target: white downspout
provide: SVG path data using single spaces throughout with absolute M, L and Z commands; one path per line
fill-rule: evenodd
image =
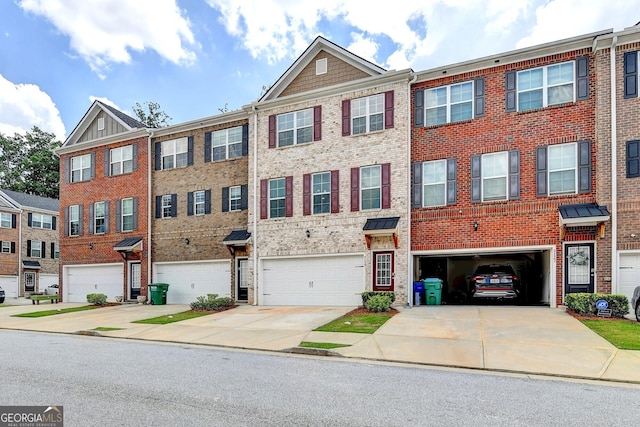
M 414 295 L 413 288 L 413 259 L 411 253 L 411 229 L 412 189 L 412 185 L 411 181 L 412 175 L 411 154 L 412 140 L 411 136 L 412 132 L 412 116 L 411 91 L 412 85 L 417 79 L 417 74 L 413 73 L 412 79 L 408 81 L 408 113 L 407 117 L 408 129 L 407 133 L 408 137 L 407 152 L 407 167 L 408 171 L 407 192 L 407 261 L 407 305 L 411 308 Z
M 23 211 L 21 207 L 18 214 L 18 221 L 17 226 L 19 231 L 18 251 L 18 269 L 17 273 L 18 279 L 18 288 L 17 297 L 20 297 L 20 291 L 21 291 L 24 278 L 24 273 L 22 265 L 22 237 L 23 233 L 22 222 L 22 215 Z M 24 298 L 24 291 L 23 296 Z
M 252 106 L 254 123 L 253 150 L 253 221 L 252 228 L 253 250 L 252 248 L 253 256 L 253 276 L 254 298 L 253 304 L 254 306 L 258 305 L 259 288 L 258 283 L 259 279 L 258 270 L 258 243 L 257 222 L 258 210 L 257 212 L 258 185 L 257 180 L 258 176 L 257 171 L 258 163 L 257 158 L 258 148 L 258 116 L 255 105 Z
M 611 281 L 611 293 L 617 292 L 618 261 L 617 256 L 617 171 L 618 167 L 617 160 L 617 119 L 616 64 L 616 52 L 617 36 L 613 36 L 610 52 L 610 69 L 611 123 L 611 214 Z
M 152 167 L 153 163 L 152 158 L 155 158 L 152 154 L 152 137 L 155 135 L 153 130 L 148 131 L 148 143 L 147 152 L 148 164 L 147 191 L 148 195 L 147 210 L 147 261 L 147 286 L 153 282 L 151 274 L 152 274 L 152 245 L 151 241 L 152 235 L 152 231 L 151 227 L 152 223 L 151 219 L 152 217 L 151 213 L 152 205 L 152 179 L 151 177 L 153 168 Z M 151 295 L 147 295 L 148 301 Z

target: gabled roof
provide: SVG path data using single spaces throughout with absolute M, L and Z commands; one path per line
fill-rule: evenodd
M 98 100 L 95 100 L 83 117 L 62 145 L 58 150 L 71 146 L 77 143 L 83 134 L 88 128 L 101 110 L 110 116 L 117 122 L 121 124 L 126 131 L 133 131 L 141 129 L 147 129 L 146 125 L 111 106 L 108 105 Z
M 31 208 L 41 210 L 55 212 L 59 212 L 59 200 L 40 196 L 17 192 L 9 190 L 0 189 L 0 196 L 16 208 L 19 209 Z
M 278 97 L 304 68 L 313 60 L 320 51 L 325 51 L 343 61 L 358 69 L 369 76 L 376 76 L 388 72 L 383 68 L 354 54 L 334 43 L 318 35 L 312 43 L 258 101 L 270 100 Z

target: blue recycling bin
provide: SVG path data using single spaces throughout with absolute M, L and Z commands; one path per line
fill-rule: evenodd
M 425 289 L 424 286 L 424 282 L 420 281 L 416 281 L 413 285 L 414 295 L 414 305 L 418 306 L 421 305 L 424 298 L 424 293 Z
M 443 281 L 438 278 L 424 278 L 424 290 L 426 302 L 427 305 L 441 305 L 441 300 Z

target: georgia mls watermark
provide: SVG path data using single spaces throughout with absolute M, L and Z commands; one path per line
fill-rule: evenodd
M 63 427 L 63 406 L 0 406 L 0 427 Z

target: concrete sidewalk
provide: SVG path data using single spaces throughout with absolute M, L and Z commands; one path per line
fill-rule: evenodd
M 492 370 L 499 371 L 640 383 L 640 351 L 619 350 L 560 308 L 501 306 L 423 306 L 402 309 L 373 335 L 363 334 L 315 332 L 314 329 L 351 311 L 354 307 L 284 307 L 242 306 L 223 312 L 166 325 L 136 324 L 132 321 L 189 310 L 188 305 L 146 305 L 126 304 L 87 311 L 37 318 L 15 318 L 12 314 L 85 305 L 72 303 L 27 305 L 7 300 L 5 304 L 17 304 L 0 308 L 0 328 L 63 333 L 83 333 L 110 337 L 219 346 L 248 349 L 304 352 L 296 346 L 303 341 L 349 344 L 326 353 L 351 358 Z M 123 328 L 118 330 L 95 332 L 98 327 Z

